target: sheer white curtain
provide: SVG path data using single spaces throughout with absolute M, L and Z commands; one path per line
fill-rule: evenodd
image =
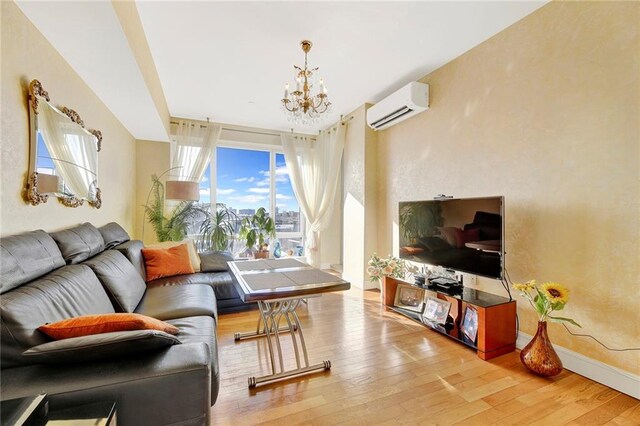
M 172 168 L 176 168 L 170 174 L 170 179 L 174 180 L 201 182 L 208 164 L 214 154 L 221 131 L 221 126 L 209 123 L 205 124 L 183 120 L 179 120 L 177 125 L 175 137 L 172 141 L 171 145 L 172 157 Z
M 97 142 L 95 137 L 70 120 L 67 116 L 56 110 L 47 104 L 42 103 L 43 107 L 39 111 L 38 117 L 39 123 L 38 128 L 42 133 L 45 144 L 51 156 L 58 175 L 62 178 L 69 191 L 78 197 L 91 199 L 96 187 L 97 173 Z
M 318 248 L 319 233 L 328 225 L 337 187 L 345 139 L 345 125 L 339 123 L 336 127 L 321 132 L 314 142 L 311 138 L 299 137 L 286 134 L 281 135 L 282 144 L 293 190 L 303 213 L 310 225 L 307 231 L 305 244 L 309 258 L 309 263 L 314 266 L 320 266 L 320 254 Z

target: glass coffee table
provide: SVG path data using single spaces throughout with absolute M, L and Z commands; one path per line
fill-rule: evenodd
M 251 332 L 235 333 L 234 337 L 236 341 L 249 338 L 266 337 L 269 353 L 272 374 L 259 377 L 249 377 L 248 382 L 250 388 L 262 384 L 332 368 L 329 359 L 310 366 L 308 354 L 300 322 L 296 310 L 305 299 L 321 296 L 322 293 L 350 289 L 350 283 L 295 259 L 267 259 L 263 260 L 235 261 L 228 262 L 235 286 L 242 300 L 246 303 L 257 302 L 260 314 L 256 330 Z M 292 340 L 297 368 L 285 370 L 281 342 L 281 333 L 289 334 Z M 285 324 L 281 324 L 283 319 Z

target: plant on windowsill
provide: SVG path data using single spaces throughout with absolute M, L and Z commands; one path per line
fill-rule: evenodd
M 215 213 L 207 213 L 207 216 L 201 225 L 199 230 L 200 234 L 196 242 L 198 251 L 223 251 L 228 250 L 236 228 L 239 224 L 239 219 L 235 212 L 222 203 L 217 203 Z
M 247 243 L 245 248 L 254 251 L 254 258 L 267 258 L 269 254 L 268 249 L 267 237 L 275 238 L 275 227 L 273 219 L 267 215 L 266 209 L 262 207 L 257 210 L 255 214 L 249 217 L 243 219 L 239 234 L 239 238 Z
M 536 334 L 530 342 L 521 351 L 520 356 L 522 363 L 531 371 L 538 375 L 548 377 L 557 375 L 562 371 L 563 366 L 549 339 L 547 332 L 547 319 L 554 322 L 568 322 L 576 326 L 580 327 L 579 323 L 569 318 L 550 315 L 555 311 L 563 310 L 568 300 L 569 290 L 558 283 L 551 282 L 537 285 L 535 279 L 524 283 L 513 283 L 513 288 L 519 291 L 524 298 L 532 305 L 538 315 L 538 326 Z
M 186 236 L 189 223 L 192 219 L 202 215 L 203 211 L 192 201 L 182 201 L 172 210 L 168 216 L 165 216 L 165 207 L 164 186 L 156 174 L 152 174 L 152 187 L 150 193 L 153 197 L 152 201 L 147 200 L 147 205 L 144 206 L 147 219 L 152 226 L 159 242 L 170 241 L 182 241 Z

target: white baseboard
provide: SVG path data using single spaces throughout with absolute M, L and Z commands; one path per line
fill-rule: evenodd
M 332 267 L 330 263 L 321 263 L 320 268 L 320 269 L 324 270 L 328 269 L 332 269 Z
M 583 355 L 554 344 L 554 347 L 563 364 L 564 368 L 602 384 L 640 400 L 640 376 L 625 371 L 587 357 Z M 531 340 L 533 336 L 520 332 L 516 342 L 516 348 L 521 349 L 525 347 Z

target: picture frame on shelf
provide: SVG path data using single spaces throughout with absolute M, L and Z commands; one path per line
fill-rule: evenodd
M 462 332 L 471 342 L 475 342 L 477 336 L 478 326 L 478 315 L 477 310 L 470 306 L 467 306 L 464 315 L 462 324 L 460 328 Z
M 451 307 L 451 303 L 445 300 L 439 299 L 432 297 L 427 297 L 424 311 L 422 315 L 423 319 L 423 322 L 431 323 L 435 323 L 445 325 Z
M 425 293 L 424 289 L 418 288 L 410 285 L 398 284 L 396 290 L 394 306 L 400 308 L 416 312 L 421 313 L 424 305 L 424 297 Z

